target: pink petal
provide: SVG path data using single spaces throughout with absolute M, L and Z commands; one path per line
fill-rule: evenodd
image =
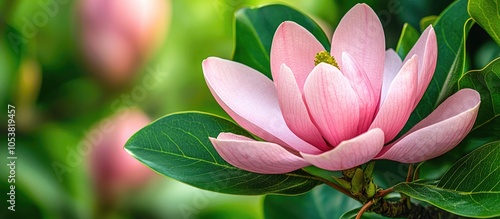
M 391 83 L 394 79 L 401 68 L 402 67 L 402 63 L 401 59 L 397 53 L 393 50 L 391 49 L 386 50 L 385 59 L 384 70 L 382 88 L 380 101 L 380 105 L 382 104 L 385 99 L 388 90 Z
M 298 87 L 291 69 L 284 64 L 282 64 L 279 76 L 274 79 L 277 89 L 281 110 L 287 125 L 297 136 L 315 146 L 319 149 L 325 151 L 331 149 L 325 142 L 319 131 L 311 120 L 305 104 L 302 98 L 302 94 Z
M 272 81 L 262 74 L 257 71 L 242 64 L 227 60 L 211 57 L 203 61 L 203 68 L 204 74 L 207 84 L 218 103 L 236 122 L 244 128 L 263 139 L 272 142 L 300 151 L 308 151 L 308 153 L 320 153 L 318 149 L 296 136 L 287 126 L 281 113 L 275 87 Z
M 350 81 L 352 87 L 357 94 L 359 101 L 359 113 L 360 117 L 359 120 L 358 133 L 362 133 L 366 131 L 370 125 L 373 119 L 375 111 L 378 107 L 378 97 L 373 90 L 372 86 L 369 79 L 365 72 L 358 63 L 356 63 L 348 53 L 344 52 L 342 55 L 343 68 L 342 71 L 343 75 Z
M 431 24 L 425 31 L 424 31 L 416 43 L 412 48 L 406 57 L 404 62 L 408 61 L 410 57 L 416 54 L 419 58 L 418 69 L 418 90 L 417 95 L 415 101 L 415 108 L 418 103 L 422 97 L 426 90 L 433 76 L 436 67 L 437 57 L 437 52 L 438 52 L 436 36 L 433 28 Z
M 388 159 L 406 163 L 415 163 L 430 159 L 441 155 L 452 149 L 462 141 L 472 128 L 478 113 L 480 102 L 480 96 L 477 91 L 469 89 L 462 89 L 447 99 L 427 117 L 416 125 L 406 134 L 394 143 L 386 147 L 377 155 L 377 159 Z
M 343 170 L 355 167 L 367 162 L 374 158 L 379 153 L 383 146 L 384 142 L 384 132 L 380 129 L 376 128 L 368 131 L 352 139 L 341 142 L 336 148 L 318 155 L 313 155 L 301 153 L 302 157 L 308 162 L 323 169 L 334 171 Z
M 334 146 L 344 140 L 349 139 L 357 135 L 359 116 L 359 107 L 357 94 L 353 90 L 349 82 L 336 67 L 325 63 L 319 63 L 313 70 L 306 81 L 304 88 L 304 97 L 313 120 L 325 139 Z
M 385 137 L 385 143 L 386 143 L 392 140 L 404 126 L 414 108 L 414 99 L 417 89 L 417 81 L 418 79 L 417 70 L 418 57 L 415 56 L 405 63 L 390 85 L 390 86 L 387 92 L 387 96 L 375 118 L 370 128 L 380 128 L 384 131 Z
M 299 157 L 291 153 L 279 145 L 273 143 L 256 141 L 248 138 L 230 133 L 220 133 L 217 139 L 211 138 L 210 139 L 216 150 L 223 159 L 234 166 L 247 171 L 265 174 L 279 174 L 293 171 L 309 165 L 309 164 Z
M 275 34 L 272 42 L 270 59 L 271 67 L 271 71 L 273 75 L 273 79 L 276 80 L 280 71 L 281 64 L 285 64 L 292 70 L 299 89 L 302 92 L 306 78 L 315 66 L 314 61 L 317 53 L 326 50 L 317 39 L 303 27 L 291 21 L 286 21 L 279 26 Z
M 363 69 L 367 73 L 376 94 L 380 93 L 382 81 L 382 76 L 384 69 L 385 37 L 381 23 L 374 11 L 367 4 L 358 4 L 351 8 L 342 19 L 336 29 L 332 39 L 331 51 L 332 55 L 336 58 L 341 70 L 343 70 L 343 64 L 339 57 L 342 57 L 342 52 L 346 52 L 350 54 L 355 61 L 360 64 Z

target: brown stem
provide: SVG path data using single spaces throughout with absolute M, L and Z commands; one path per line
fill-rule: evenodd
M 406 179 L 406 182 L 411 182 L 413 178 L 413 164 L 410 164 L 409 167 Z
M 374 204 L 373 201 L 374 200 L 371 200 L 369 201 L 363 205 L 363 206 L 358 213 L 355 219 L 361 219 L 362 216 L 364 212 L 365 212 Z
M 376 195 L 375 194 L 375 198 L 382 198 L 390 193 L 391 193 L 395 190 L 392 187 L 384 190 L 382 190 L 378 191 Z
M 354 199 L 355 200 L 360 201 L 357 197 L 353 196 L 349 191 L 342 187 L 330 181 L 323 178 L 317 177 L 315 178 L 321 181 L 327 185 L 333 188 Z

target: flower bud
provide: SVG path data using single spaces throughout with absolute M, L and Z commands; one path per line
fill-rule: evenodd
M 79 31 L 84 57 L 92 72 L 100 79 L 108 85 L 120 87 L 129 84 L 134 78 L 135 74 L 138 70 L 148 59 L 163 39 L 170 19 L 170 2 L 165 0 L 129 0 L 125 1 L 115 0 L 82 0 L 79 5 L 79 20 L 80 30 Z
M 154 173 L 141 163 L 126 152 L 123 147 L 128 139 L 137 131 L 148 124 L 150 120 L 143 112 L 136 109 L 129 109 L 121 111 L 109 118 L 104 119 L 94 127 L 93 131 L 89 132 L 87 139 L 94 139 L 88 141 L 91 145 L 91 150 L 88 161 L 89 162 L 90 174 L 95 185 L 99 196 L 105 201 L 112 201 L 122 194 L 145 185 L 151 178 Z

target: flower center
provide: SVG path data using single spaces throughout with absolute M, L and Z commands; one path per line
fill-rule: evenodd
M 334 66 L 340 69 L 334 57 L 327 51 L 322 51 L 316 54 L 314 62 L 315 62 L 315 66 L 323 62 Z

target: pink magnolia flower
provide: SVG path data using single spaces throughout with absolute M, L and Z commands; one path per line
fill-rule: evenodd
M 436 36 L 432 26 L 428 27 L 403 61 L 392 49 L 385 51 L 384 33 L 379 19 L 370 7 L 364 4 L 357 4 L 343 17 L 332 38 L 331 55 L 337 62 L 315 64 L 315 59 L 324 48 L 307 30 L 293 22 L 284 22 L 278 28 L 273 39 L 270 57 L 273 82 L 256 70 L 236 62 L 213 57 L 206 59 L 203 63 L 204 75 L 209 88 L 218 102 L 237 123 L 266 142 L 258 141 L 230 133 L 222 133 L 215 139 L 210 139 L 219 154 L 229 163 L 244 170 L 266 174 L 285 173 L 311 165 L 332 171 L 352 168 L 374 159 L 387 159 L 407 163 L 415 163 L 436 157 L 450 150 L 458 144 L 473 127 L 481 99 L 477 91 L 464 88 L 448 98 L 427 117 L 420 122 L 399 139 L 393 140 L 401 130 L 423 95 L 434 73 L 437 57 L 437 47 Z

